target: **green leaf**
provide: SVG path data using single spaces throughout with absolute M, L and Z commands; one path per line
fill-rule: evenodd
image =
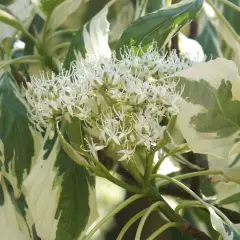
M 165 1 L 163 0 L 148 0 L 147 7 L 146 6 L 147 12 L 148 13 L 150 13 L 155 11 L 165 6 Z
M 148 0 L 136 0 L 135 9 L 135 13 L 134 20 L 135 20 L 144 15 L 146 11 L 146 7 L 148 2 Z
M 19 19 L 8 12 L 3 10 L 3 8 L 0 8 L 0 22 L 2 22 L 21 31 L 25 28 L 23 26 L 21 22 L 20 20 L 19 22 Z
M 7 5 L 11 4 L 15 1 L 13 0 L 0 0 L 0 4 Z
M 16 87 L 13 83 L 13 79 L 10 73 L 6 72 L 0 77 L 0 109 L 1 113 L 0 122 L 0 134 L 1 142 L 0 147 L 2 156 L 2 172 L 8 179 L 14 188 L 15 196 L 18 195 L 22 185 L 23 180 L 30 171 L 34 157 L 35 153 L 34 144 L 34 138 L 37 137 L 36 133 L 31 127 L 31 123 L 28 117 L 28 111 L 26 106 L 21 98 L 20 94 Z M 40 134 L 38 137 L 41 138 Z
M 228 225 L 225 223 L 223 221 L 215 212 L 212 208 L 209 207 L 210 216 L 213 227 L 216 231 L 218 231 L 221 236 L 223 240 L 238 240 L 240 239 L 240 235 L 239 234 L 232 226 Z
M 189 0 L 187 1 L 182 1 L 181 3 L 172 5 L 167 8 L 163 8 L 154 12 L 148 14 L 140 18 L 135 21 L 125 30 L 115 46 L 115 50 L 119 53 L 122 47 L 131 45 L 136 46 L 142 45 L 143 47 L 148 45 L 154 40 L 156 40 L 160 49 L 181 29 L 181 28 L 195 18 L 202 6 L 203 0 Z
M 56 235 L 56 240 L 68 240 L 77 239 L 84 231 L 89 223 L 91 223 L 94 217 L 90 216 L 92 208 L 96 206 L 94 189 L 95 183 L 94 177 L 90 175 L 87 169 L 79 165 L 74 162 L 62 151 L 57 158 L 56 165 L 59 169 L 59 177 L 64 176 L 62 184 L 62 190 L 55 218 L 57 219 L 60 217 L 58 225 L 58 229 Z M 97 213 L 96 208 L 93 212 Z
M 224 172 L 224 177 L 225 177 L 229 180 L 240 184 L 240 176 L 239 171 L 240 173 L 240 168 L 239 166 L 237 167 L 232 167 L 224 169 L 223 174 Z
M 76 129 L 77 133 L 76 136 L 73 132 L 73 137 L 70 131 L 70 134 L 68 133 L 71 145 L 67 142 L 62 134 L 59 129 L 57 129 L 58 135 L 60 139 L 61 144 L 63 149 L 70 158 L 78 164 L 85 167 L 89 166 L 89 164 L 88 163 L 80 153 L 75 150 L 82 151 L 80 148 L 81 144 L 79 145 L 78 146 L 79 140 L 80 139 L 76 139 L 77 135 L 81 132 L 77 131 L 80 129 Z M 66 124 L 72 126 L 70 127 L 66 127 L 69 129 L 73 129 L 74 126 L 77 126 L 73 124 Z M 76 147 L 74 147 L 70 146 L 72 145 Z
M 217 37 L 216 31 L 214 27 L 211 22 L 207 19 L 205 20 L 207 21 L 202 32 L 196 38 L 196 39 L 201 45 L 208 59 L 214 59 L 218 57 L 222 54 L 221 52 L 219 39 Z M 204 17 L 207 18 L 206 14 L 204 14 Z
M 78 151 L 82 151 L 81 147 L 83 147 L 85 146 L 83 136 L 83 132 L 82 122 L 77 118 L 75 117 L 71 119 L 71 123 L 68 123 L 66 127 L 66 131 L 71 145 Z
M 221 205 L 229 204 L 233 203 L 240 202 L 240 192 L 234 194 L 233 195 L 221 200 L 222 201 L 218 201 L 218 204 Z
M 239 35 L 240 33 L 240 25 L 238 24 L 240 20 L 240 16 L 239 12 L 238 12 L 225 4 L 222 5 L 224 5 L 223 14 L 228 21 Z M 240 7 L 240 0 L 227 0 L 229 1 L 236 5 Z
M 203 209 L 199 208 L 184 208 L 183 211 L 183 216 L 187 221 L 200 230 L 206 233 L 212 239 L 217 239 L 218 235 L 218 233 L 213 229 L 208 212 Z
M 66 0 L 32 0 L 32 2 L 34 2 L 47 17 L 51 15 L 51 14 L 55 8 L 57 6 Z
M 24 182 L 25 196 L 29 209 L 29 211 L 35 224 L 37 234 L 40 238 L 45 239 L 70 240 L 79 238 L 90 224 L 95 220 L 97 210 L 96 209 L 96 205 L 94 179 L 85 168 L 77 164 L 71 159 L 67 155 L 61 148 L 59 139 L 55 139 L 47 142 L 44 149 L 30 173 Z
M 107 20 L 107 17 L 109 5 L 107 5 L 97 14 L 77 32 L 76 36 L 73 39 L 70 46 L 64 63 L 64 67 L 69 70 L 71 64 L 76 58 L 76 53 L 81 53 L 84 57 L 86 54 L 92 54 L 96 57 L 107 56 L 108 58 L 111 54 L 111 51 L 108 45 L 108 38 L 109 24 Z

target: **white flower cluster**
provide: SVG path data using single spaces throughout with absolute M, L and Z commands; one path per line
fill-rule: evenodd
M 161 124 L 163 117 L 169 117 L 177 114 L 181 101 L 181 90 L 176 90 L 177 80 L 168 76 L 178 71 L 195 64 L 184 57 L 178 57 L 176 53 L 172 53 L 168 56 L 160 54 L 155 46 L 151 45 L 145 53 L 143 51 L 136 53 L 134 48 L 127 49 L 123 53 L 119 61 L 113 53 L 111 59 L 103 58 L 101 60 L 90 58 L 84 58 L 79 54 L 76 60 L 72 67 L 71 71 L 63 71 L 58 76 L 54 75 L 47 77 L 43 75 L 39 78 L 32 78 L 32 82 L 28 84 L 25 94 L 27 100 L 31 108 L 32 117 L 39 131 L 65 116 L 69 118 L 74 117 L 86 122 L 85 135 L 88 148 L 86 151 L 90 151 L 93 156 L 97 158 L 97 151 L 106 148 L 114 149 L 119 161 L 131 159 L 137 146 L 143 146 L 148 150 L 163 137 L 164 128 Z

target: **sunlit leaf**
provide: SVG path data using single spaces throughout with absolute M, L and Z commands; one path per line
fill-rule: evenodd
M 60 4 L 66 0 L 49 0 L 51 1 L 47 0 L 31 0 L 42 12 L 46 17 L 50 15 L 53 11 L 55 7 L 56 7 Z
M 181 1 L 181 3 L 172 5 L 167 8 L 163 8 L 154 12 L 144 15 L 146 16 L 141 17 L 135 21 L 125 30 L 115 46 L 115 50 L 119 53 L 120 49 L 125 45 L 128 46 L 130 45 L 137 46 L 140 44 L 143 46 L 150 44 L 153 40 L 157 41 L 159 48 L 162 48 L 181 28 L 195 18 L 202 6 L 203 2 L 202 0 L 189 0 L 185 1 Z
M 6 186 L 5 182 L 2 177 L 0 181 L 1 185 L 0 186 L 0 198 L 3 197 L 2 201 L 0 201 L 0 223 L 1 239 L 5 240 L 6 239 L 28 240 L 34 239 L 32 238 L 26 223 L 24 219 L 20 214 L 15 207 L 13 203 L 10 195 Z
M 29 115 L 27 107 L 13 82 L 14 81 L 10 73 L 6 72 L 0 77 L 0 108 L 1 112 L 0 121 L 0 146 L 2 157 L 2 171 L 5 177 L 7 177 L 14 189 L 15 195 L 16 197 L 20 192 L 22 184 L 24 179 L 30 171 L 32 164 L 35 160 L 38 149 L 38 142 L 41 138 L 41 135 L 37 133 L 33 129 L 31 121 L 29 119 Z
M 83 27 L 76 35 L 73 39 L 66 57 L 64 65 L 67 70 L 70 66 L 72 61 L 76 59 L 75 53 L 80 52 L 84 57 L 86 53 L 89 55 L 94 55 L 95 57 L 99 57 L 104 56 L 108 57 L 112 54 L 108 44 L 108 40 L 109 24 L 107 20 L 107 17 L 109 5 L 107 5 L 96 15 L 87 23 Z
M 35 225 L 38 236 L 43 239 L 56 240 L 67 240 L 78 239 L 84 232 L 87 226 L 92 223 L 96 216 L 96 207 L 94 185 L 95 184 L 94 180 L 86 169 L 76 164 L 62 151 L 58 140 L 57 139 L 53 146 L 51 142 L 49 142 L 37 161 L 29 175 L 24 182 L 25 195 L 27 203 Z
M 237 202 L 240 203 L 240 185 L 232 182 L 218 182 L 215 187 L 217 192 L 216 199 L 216 204 L 223 205 L 229 204 Z
M 192 80 L 183 80 L 184 89 L 183 98 L 186 100 L 181 107 L 177 122 L 183 135 L 194 152 L 201 153 L 206 153 L 216 155 L 223 158 L 228 158 L 229 151 L 237 137 L 240 123 L 238 117 L 240 113 L 238 110 L 239 103 L 240 78 L 236 67 L 233 62 L 223 59 L 218 59 L 204 63 L 198 64 L 192 67 L 177 73 L 177 75 Z

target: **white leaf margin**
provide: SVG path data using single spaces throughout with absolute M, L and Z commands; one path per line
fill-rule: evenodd
M 8 191 L 4 180 L 0 173 L 0 182 L 2 187 L 4 199 L 4 203 L 0 208 L 0 227 L 1 239 L 4 240 L 16 239 L 19 240 L 30 240 L 32 239 L 30 235 L 25 221 L 23 217 L 17 212 L 15 207 L 12 201 Z
M 101 57 L 111 58 L 111 50 L 108 43 L 108 35 L 110 27 L 110 24 L 107 19 L 107 16 L 110 5 L 111 7 L 116 1 L 117 0 L 112 0 L 112 1 L 105 5 L 105 7 L 97 14 L 92 18 L 90 22 L 85 24 L 83 28 L 83 38 L 87 55 L 90 59 L 92 57 L 95 59 L 101 59 Z M 89 29 L 86 28 L 89 26 Z
M 62 188 L 62 183 L 64 176 L 64 174 L 60 176 L 58 174 L 58 169 L 54 166 L 61 147 L 61 144 L 59 138 L 57 138 L 51 151 L 46 160 L 44 156 L 46 152 L 43 148 L 48 138 L 50 129 L 48 129 L 43 140 L 42 147 L 37 160 L 30 173 L 24 181 L 23 184 L 23 192 L 28 206 L 27 210 L 32 219 L 29 219 L 34 222 L 37 234 L 42 240 L 55 240 L 57 232 L 59 220 L 61 212 L 58 219 L 55 218 L 61 194 Z M 77 238 L 81 240 L 87 229 L 97 218 L 98 216 L 97 204 L 95 188 L 88 182 L 89 192 L 88 204 L 90 208 L 90 214 L 88 217 L 88 221 L 84 231 L 80 234 L 81 235 Z
M 229 152 L 232 147 L 237 136 L 237 133 L 228 137 L 222 138 L 216 138 L 216 134 L 208 133 L 200 133 L 195 130 L 190 124 L 190 120 L 192 116 L 196 115 L 205 109 L 199 105 L 194 104 L 184 101 L 180 109 L 179 116 L 178 114 L 177 124 L 184 137 L 192 150 L 192 151 L 196 153 L 209 154 L 216 157 L 224 159 L 228 159 Z M 223 79 L 231 81 L 232 85 L 232 90 L 233 100 L 240 100 L 240 77 L 236 66 L 233 61 L 227 60 L 223 58 L 218 58 L 215 60 L 210 60 L 212 61 L 197 64 L 192 67 L 183 70 L 176 73 L 175 76 L 183 77 L 195 81 L 200 81 L 202 78 L 215 88 L 219 87 L 222 80 Z
M 63 1 L 62 3 L 55 7 L 48 21 L 48 28 L 50 31 L 54 31 L 64 23 L 70 15 L 76 11 L 84 0 L 65 0 L 67 1 Z
M 28 204 L 29 211 L 32 217 L 35 224 L 37 234 L 41 239 L 46 240 L 53 240 L 56 238 L 56 234 L 58 222 L 58 219 L 55 219 L 55 213 L 56 213 L 61 191 L 61 178 L 56 182 L 55 178 L 58 172 L 54 170 L 54 166 L 60 147 L 59 140 L 57 140 L 54 145 L 52 150 L 47 159 L 44 159 L 45 150 L 42 150 L 33 168 L 28 176 L 23 183 L 24 189 L 24 193 L 26 200 Z
M 210 206 L 208 209 L 210 213 L 210 218 L 213 228 L 218 232 L 219 232 L 223 239 L 224 240 L 234 240 L 234 234 L 233 232 L 229 233 L 226 230 L 224 226 L 224 222 L 223 221 L 215 212 Z

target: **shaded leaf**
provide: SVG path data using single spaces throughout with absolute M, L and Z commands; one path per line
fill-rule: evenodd
M 77 10 L 80 5 L 82 1 L 83 0 L 65 0 L 54 8 L 47 23 L 48 27 L 48 28 L 50 31 L 54 31 L 66 21 L 69 15 L 70 15 Z M 52 1 L 47 1 L 50 2 Z
M 205 14 L 202 16 L 206 19 L 198 19 L 203 22 L 205 20 L 206 22 L 202 31 L 196 38 L 196 39 L 201 45 L 208 60 L 209 59 L 214 59 L 221 56 L 222 55 L 219 40 L 216 31 L 214 27 L 208 18 L 206 14 Z
M 218 231 L 221 236 L 222 236 L 223 240 L 239 240 L 240 238 L 240 237 L 239 233 L 235 231 L 232 227 L 223 222 L 223 221 L 215 212 L 212 208 L 207 209 L 209 210 L 210 214 L 211 222 L 215 230 Z
M 51 1 L 47 0 L 31 0 L 35 5 L 39 7 L 39 8 L 45 15 L 46 16 L 51 16 L 49 15 L 53 12 L 54 8 L 66 0 L 49 0 Z
M 240 16 L 239 12 L 238 12 L 230 7 L 230 6 L 224 4 L 223 14 L 228 21 L 239 35 L 240 33 L 240 25 L 238 24 L 240 20 Z M 236 5 L 240 7 L 240 0 L 227 0 L 229 1 Z
M 147 6 L 146 8 L 148 13 L 153 12 L 165 6 L 165 1 L 163 0 L 148 0 Z

